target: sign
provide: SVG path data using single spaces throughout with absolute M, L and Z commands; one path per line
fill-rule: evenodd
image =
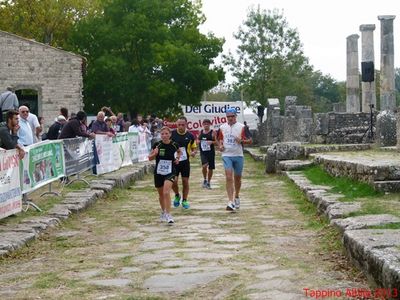
M 23 193 L 26 193 L 45 185 L 57 179 L 65 176 L 65 166 L 63 144 L 62 140 L 55 140 L 51 141 L 45 141 L 25 147 L 26 154 L 20 165 L 21 183 Z
M 80 173 L 93 167 L 94 163 L 93 141 L 86 138 L 77 137 L 79 138 L 65 139 L 63 140 L 64 146 L 65 164 L 66 172 L 66 176 L 74 175 Z
M 20 161 L 18 154 L 16 150 L 9 150 L 5 151 L 0 151 L 0 219 L 4 218 L 10 215 L 20 212 L 22 209 L 22 196 L 20 184 L 20 175 L 19 171 Z

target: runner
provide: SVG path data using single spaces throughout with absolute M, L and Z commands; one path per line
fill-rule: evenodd
M 179 191 L 178 182 L 179 173 L 182 177 L 182 207 L 186 209 L 190 207 L 188 200 L 189 189 L 189 185 L 190 167 L 189 155 L 193 157 L 196 155 L 197 150 L 197 146 L 193 134 L 187 131 L 187 121 L 186 117 L 182 116 L 178 118 L 177 123 L 177 129 L 172 132 L 171 139 L 178 144 L 181 151 L 181 155 L 179 164 L 177 167 L 177 179 L 173 184 L 172 188 L 175 193 L 174 202 L 174 207 L 179 207 L 181 198 Z
M 219 149 L 222 153 L 222 158 L 225 170 L 226 178 L 226 189 L 229 201 L 225 210 L 233 211 L 240 208 L 240 199 L 239 195 L 241 186 L 241 180 L 244 160 L 243 153 L 243 144 L 251 144 L 252 140 L 245 137 L 244 125 L 236 121 L 236 112 L 235 108 L 230 108 L 226 110 L 227 123 L 221 125 L 218 137 L 219 143 Z
M 179 163 L 179 159 L 181 155 L 179 147 L 175 142 L 171 141 L 171 130 L 167 127 L 163 127 L 161 130 L 161 140 L 153 145 L 152 150 L 148 157 L 151 160 L 156 159 L 156 164 L 154 174 L 154 182 L 158 192 L 160 205 L 162 211 L 160 217 L 160 221 L 165 221 L 169 224 L 173 224 L 174 221 L 170 213 L 171 202 L 170 193 L 173 183 L 177 179 L 176 174 L 176 167 Z
M 216 132 L 210 128 L 211 122 L 209 119 L 204 119 L 202 123 L 205 130 L 201 130 L 198 138 L 198 142 L 200 145 L 200 153 L 202 166 L 203 182 L 202 187 L 204 188 L 211 189 L 211 185 L 210 183 L 213 173 L 214 168 L 215 170 L 215 144 L 217 143 L 216 138 Z

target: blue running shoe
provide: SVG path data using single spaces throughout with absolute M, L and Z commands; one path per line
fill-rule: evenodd
M 182 206 L 184 209 L 188 209 L 190 206 L 187 200 L 186 199 L 182 201 Z
M 173 203 L 174 207 L 179 207 L 180 203 L 180 195 L 175 195 Z

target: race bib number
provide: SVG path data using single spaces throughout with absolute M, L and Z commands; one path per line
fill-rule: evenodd
M 180 147 L 181 155 L 179 161 L 183 161 L 188 159 L 187 152 L 185 148 L 186 147 Z M 177 153 L 175 153 L 175 158 L 177 157 Z
M 231 135 L 228 135 L 226 138 L 224 145 L 225 144 L 227 146 L 233 146 L 237 145 L 236 141 L 235 140 L 235 136 Z
M 162 175 L 166 175 L 172 173 L 172 161 L 168 160 L 160 160 L 157 167 L 157 174 Z
M 211 147 L 206 140 L 202 140 L 200 144 L 201 146 L 202 151 L 210 151 L 211 149 Z

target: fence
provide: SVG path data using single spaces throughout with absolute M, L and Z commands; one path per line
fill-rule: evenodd
M 49 184 L 49 193 L 57 194 L 51 191 L 51 183 L 63 177 L 77 175 L 92 168 L 94 174 L 103 174 L 117 170 L 122 167 L 131 165 L 135 163 L 148 160 L 149 151 L 144 133 L 126 132 L 111 138 L 104 135 L 97 135 L 94 141 L 83 138 L 79 138 L 49 141 L 45 141 L 25 147 L 26 154 L 23 160 L 19 160 L 16 150 L 0 151 L 0 219 L 22 211 L 22 196 Z

